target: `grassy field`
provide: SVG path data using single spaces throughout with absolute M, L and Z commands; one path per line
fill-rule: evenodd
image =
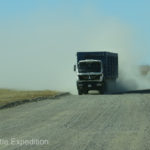
M 145 76 L 150 72 L 150 66 L 148 65 L 142 65 L 144 66 L 140 66 L 140 73 Z
M 22 91 L 16 90 L 4 89 L 0 89 L 0 107 L 1 107 L 10 103 L 21 101 L 28 100 L 28 101 L 40 98 L 42 99 L 42 98 L 44 99 L 54 96 L 58 94 L 58 92 L 48 90 L 40 91 Z

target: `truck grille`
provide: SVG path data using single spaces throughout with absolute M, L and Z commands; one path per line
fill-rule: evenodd
M 80 75 L 79 78 L 81 80 L 99 80 L 100 79 L 100 75 Z

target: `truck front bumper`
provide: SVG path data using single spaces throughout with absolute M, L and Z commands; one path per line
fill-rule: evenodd
M 99 81 L 77 81 L 77 88 L 80 90 L 99 90 L 101 86 L 102 88 L 103 84 L 103 83 Z

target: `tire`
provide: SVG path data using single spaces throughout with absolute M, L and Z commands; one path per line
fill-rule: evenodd
M 105 86 L 103 85 L 99 90 L 99 94 L 104 94 L 105 92 Z
M 78 90 L 78 95 L 82 95 L 82 91 Z

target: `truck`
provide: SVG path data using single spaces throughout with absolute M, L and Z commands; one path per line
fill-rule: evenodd
M 74 65 L 74 71 L 78 72 L 77 73 L 77 82 L 76 80 L 77 90 L 79 95 L 86 94 L 91 90 L 95 90 L 99 91 L 100 94 L 104 94 L 108 89 L 108 84 L 111 82 L 115 83 L 117 78 L 118 78 L 118 55 L 117 53 L 107 52 L 103 52 L 99 51 L 101 52 L 77 52 L 77 63 L 78 64 Z

